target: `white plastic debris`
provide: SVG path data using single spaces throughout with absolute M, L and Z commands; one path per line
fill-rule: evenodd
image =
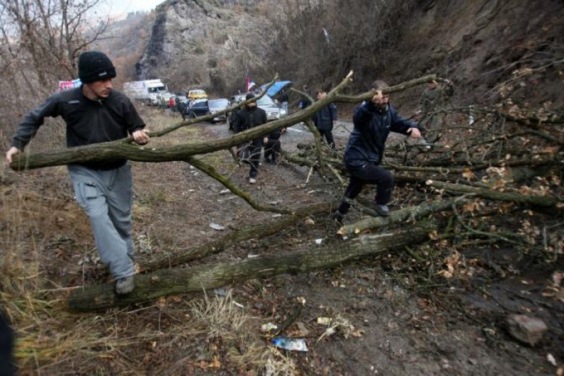
M 261 327 L 261 331 L 263 332 L 267 332 L 272 331 L 278 329 L 278 326 L 275 324 L 268 322 L 270 323 L 263 324 Z
M 272 340 L 272 342 L 275 346 L 286 350 L 295 351 L 300 351 L 307 352 L 308 350 L 306 343 L 304 339 L 296 339 L 285 337 L 277 337 Z
M 225 227 L 219 224 L 214 223 L 210 223 L 209 227 L 213 229 L 218 231 L 222 231 L 225 230 Z

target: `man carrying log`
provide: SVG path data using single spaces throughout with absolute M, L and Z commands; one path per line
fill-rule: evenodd
M 128 98 L 123 93 L 112 90 L 112 79 L 116 77 L 116 70 L 111 61 L 103 52 L 89 51 L 80 54 L 78 64 L 78 74 L 82 83 L 80 87 L 56 93 L 27 115 L 20 124 L 6 155 L 7 164 L 11 163 L 14 156 L 22 151 L 43 123 L 45 118 L 61 116 L 67 124 L 66 138 L 68 148 L 116 140 L 125 138 L 130 134 L 137 144 L 146 144 L 150 138 L 144 130 L 145 124 Z M 77 202 L 89 216 L 97 248 L 103 263 L 109 266 L 111 272 L 116 281 L 115 290 L 117 294 L 129 294 L 134 288 L 133 240 L 131 235 L 132 179 L 130 167 L 125 159 L 117 159 L 75 164 L 69 164 L 68 169 L 73 185 Z

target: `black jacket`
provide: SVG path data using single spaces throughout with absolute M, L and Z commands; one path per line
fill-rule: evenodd
M 267 117 L 266 112 L 262 109 L 258 107 L 250 107 L 246 106 L 240 110 L 236 113 L 233 126 L 235 133 L 238 133 L 255 127 L 267 123 Z M 262 144 L 262 137 L 253 140 L 253 143 L 257 144 L 258 143 Z
M 317 129 L 321 131 L 331 131 L 333 128 L 333 123 L 337 118 L 337 110 L 335 104 L 331 103 L 324 107 L 315 114 L 313 118 L 314 123 Z
M 89 99 L 82 94 L 82 86 L 70 90 L 59 92 L 51 96 L 41 105 L 30 112 L 20 124 L 12 141 L 12 145 L 22 151 L 44 122 L 45 117 L 54 117 L 61 116 L 66 124 L 66 140 L 67 148 L 117 140 L 124 138 L 135 131 L 144 128 L 145 124 L 138 114 L 130 99 L 121 92 L 113 90 L 107 98 L 96 101 Z M 92 168 L 112 168 L 125 164 L 125 159 L 87 163 L 82 164 Z
M 408 135 L 409 128 L 417 128 L 417 124 L 401 117 L 394 108 L 390 105 L 385 109 L 376 108 L 371 101 L 365 101 L 356 109 L 353 118 L 354 127 L 349 139 L 344 155 L 345 166 L 360 167 L 370 163 L 379 165 L 384 154 L 385 148 L 385 143 L 390 132 L 394 132 Z

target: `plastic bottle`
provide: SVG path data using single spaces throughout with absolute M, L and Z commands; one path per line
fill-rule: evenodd
M 305 352 L 309 350 L 308 349 L 306 343 L 304 339 L 294 339 L 286 337 L 276 337 L 272 339 L 272 343 L 277 347 L 287 350 L 294 351 L 301 351 Z

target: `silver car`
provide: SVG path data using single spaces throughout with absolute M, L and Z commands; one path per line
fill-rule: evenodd
M 209 99 L 208 101 L 208 105 L 210 113 L 214 114 L 218 112 L 222 111 L 228 108 L 229 106 L 229 100 L 225 98 L 220 98 L 216 99 Z M 226 114 L 222 114 L 217 116 L 216 116 L 211 120 L 213 123 L 218 122 L 224 123 L 227 119 L 227 115 Z
M 283 109 L 272 100 L 268 95 L 265 95 L 258 99 L 257 100 L 257 106 L 265 111 L 267 116 L 267 121 L 272 121 L 280 119 L 288 115 L 287 109 Z M 231 105 L 245 101 L 245 95 L 236 95 L 231 98 Z

